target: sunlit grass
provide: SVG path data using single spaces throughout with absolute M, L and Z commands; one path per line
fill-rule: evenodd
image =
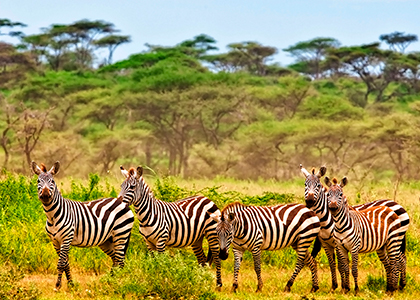
M 56 267 L 58 258 L 48 237 L 45 232 L 45 216 L 34 189 L 34 182 L 22 177 L 6 177 L 0 179 L 0 264 L 3 270 L 0 275 L 5 284 L 0 285 L 0 294 L 15 295 L 17 299 L 137 299 L 144 290 L 135 280 L 130 287 L 131 275 L 141 278 L 155 275 L 140 268 L 146 252 L 145 242 L 138 232 L 138 223 L 136 219 L 127 256 L 128 273 L 121 272 L 121 279 L 113 282 L 110 273 L 112 261 L 98 248 L 80 248 L 72 247 L 69 254 L 72 273 L 76 284 L 73 288 L 68 288 L 65 280 L 61 291 L 57 293 L 53 291 L 57 274 Z M 330 294 L 331 281 L 327 260 L 323 250 L 317 258 L 320 284 L 320 290 L 314 294 L 310 293 L 312 283 L 309 269 L 305 267 L 297 277 L 290 293 L 282 292 L 293 271 L 296 260 L 295 252 L 290 248 L 272 252 L 262 252 L 262 276 L 264 284 L 262 293 L 255 293 L 257 281 L 253 266 L 252 255 L 245 253 L 240 272 L 238 293 L 231 293 L 233 277 L 233 253 L 227 261 L 222 261 L 222 272 L 223 286 L 219 293 L 215 288 L 215 266 L 203 270 L 213 278 L 208 285 L 212 292 L 205 297 L 210 298 L 215 296 L 220 299 L 417 299 L 420 295 L 420 210 L 418 206 L 420 185 L 415 183 L 401 185 L 397 195 L 397 201 L 406 208 L 411 219 L 409 231 L 407 235 L 408 283 L 404 291 L 395 293 L 392 297 L 386 295 L 383 285 L 385 273 L 376 253 L 359 255 L 359 279 L 360 293 L 355 297 L 353 290 L 353 282 L 351 278 L 351 293 L 343 295 L 340 288 Z M 269 192 L 280 201 L 291 199 L 296 202 L 303 201 L 303 178 L 289 182 L 263 181 L 253 182 L 219 178 L 211 180 L 198 180 L 190 181 L 177 178 L 166 179 L 149 176 L 146 179 L 158 195 L 169 198 L 164 200 L 174 200 L 181 195 L 199 192 L 213 196 L 215 202 L 222 207 L 224 202 L 237 200 L 266 201 L 262 195 Z M 360 190 L 350 184 L 344 189 L 351 204 L 392 197 L 394 192 L 391 185 L 386 183 L 366 185 Z M 59 185 L 63 194 L 81 198 L 85 197 L 89 186 L 94 178 L 78 180 L 60 178 Z M 90 194 L 96 197 L 109 196 L 118 192 L 122 177 L 108 176 L 97 183 Z M 179 261 L 173 264 L 174 272 L 182 260 L 195 266 L 196 261 L 190 249 L 175 250 L 169 249 L 168 254 Z M 108 289 L 116 289 L 113 293 L 104 292 L 101 286 L 107 281 Z M 142 297 L 159 298 L 156 294 L 146 292 Z M 178 284 L 177 290 L 185 284 L 181 280 Z M 172 268 L 170 262 L 164 268 Z M 13 191 L 13 196 L 8 195 L 8 191 Z M 231 194 L 239 199 L 230 199 Z M 204 248 L 207 253 L 206 242 Z

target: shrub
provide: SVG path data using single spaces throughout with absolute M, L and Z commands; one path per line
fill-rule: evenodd
M 158 254 L 153 255 L 145 254 L 139 259 L 127 261 L 126 268 L 116 270 L 111 274 L 104 276 L 99 284 L 92 286 L 92 290 L 100 294 L 107 295 L 111 294 L 120 295 L 123 297 L 130 296 L 141 298 L 152 295 L 156 295 L 163 299 L 178 299 L 182 297 L 186 299 L 215 299 L 215 294 L 213 290 L 215 282 L 214 272 L 205 267 L 200 267 L 193 258 L 188 258 L 179 253 L 172 256 L 168 253 Z

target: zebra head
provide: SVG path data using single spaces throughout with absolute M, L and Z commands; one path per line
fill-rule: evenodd
M 121 190 L 117 198 L 130 205 L 136 200 L 136 197 L 140 197 L 141 189 L 142 191 L 141 177 L 143 173 L 143 169 L 140 165 L 137 169 L 131 168 L 127 171 L 123 166 L 120 166 L 121 173 L 127 178 L 124 181 L 121 185 Z
M 312 173 L 308 172 L 301 164 L 300 167 L 302 173 L 305 177 L 306 178 L 305 183 L 305 199 L 306 205 L 309 209 L 310 208 L 316 204 L 319 199 L 320 192 L 322 191 L 323 187 L 321 183 L 320 178 L 325 175 L 327 168 L 324 166 L 321 167 L 317 173 L 315 173 L 315 169 L 312 169 Z
M 37 184 L 38 196 L 41 201 L 44 205 L 49 205 L 52 201 L 57 190 L 57 187 L 54 180 L 53 175 L 56 175 L 59 171 L 60 165 L 59 161 L 55 162 L 51 169 L 47 171 L 46 165 L 42 164 L 39 167 L 36 162 L 32 161 L 31 166 L 32 170 L 38 177 Z
M 228 258 L 230 246 L 234 237 L 234 231 L 233 224 L 235 217 L 235 213 L 232 212 L 228 214 L 223 212 L 221 215 L 214 213 L 210 215 L 217 223 L 216 232 L 218 237 L 219 245 L 220 249 L 219 254 L 220 259 L 225 260 Z
M 338 184 L 338 180 L 334 177 L 331 182 L 328 177 L 325 177 L 324 180 L 325 183 L 329 188 L 327 195 L 328 207 L 330 211 L 334 216 L 338 214 L 343 208 L 343 207 L 347 205 L 347 201 L 346 197 L 343 193 L 343 188 L 347 183 L 347 178 L 345 177 L 341 180 L 340 184 Z

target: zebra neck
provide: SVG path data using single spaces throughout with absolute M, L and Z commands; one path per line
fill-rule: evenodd
M 57 191 L 54 194 L 52 201 L 47 205 L 46 206 L 43 202 L 43 208 L 47 218 L 47 222 L 51 224 L 54 224 L 54 220 L 56 220 L 58 216 L 62 213 L 62 208 L 65 201 L 61 194 Z
M 137 198 L 134 202 L 134 207 L 139 221 L 142 226 L 147 226 L 155 223 L 157 216 L 163 212 L 159 208 L 159 202 L 163 202 L 156 199 L 153 194 L 149 188 L 147 188 L 141 197 Z
M 317 205 L 312 209 L 317 215 L 320 220 L 321 224 L 321 228 L 328 226 L 329 226 L 332 216 L 330 212 L 328 207 L 328 203 L 326 195 L 322 189 L 319 195 L 319 200 L 317 201 Z
M 336 231 L 341 232 L 343 228 L 345 228 L 349 226 L 349 221 L 350 217 L 349 210 L 347 206 L 343 206 L 345 207 L 339 208 L 339 211 L 334 215 L 332 215 L 334 223 L 335 223 L 335 230 L 338 230 Z

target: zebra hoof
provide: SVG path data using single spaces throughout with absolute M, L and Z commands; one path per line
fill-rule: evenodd
M 291 287 L 288 285 L 286 285 L 285 289 L 284 287 L 284 292 L 290 292 L 291 291 Z
M 319 286 L 313 286 L 310 292 L 313 293 L 317 291 L 318 289 L 319 291 Z
M 237 282 L 236 284 L 235 282 L 232 287 L 232 292 L 236 293 L 238 286 Z

